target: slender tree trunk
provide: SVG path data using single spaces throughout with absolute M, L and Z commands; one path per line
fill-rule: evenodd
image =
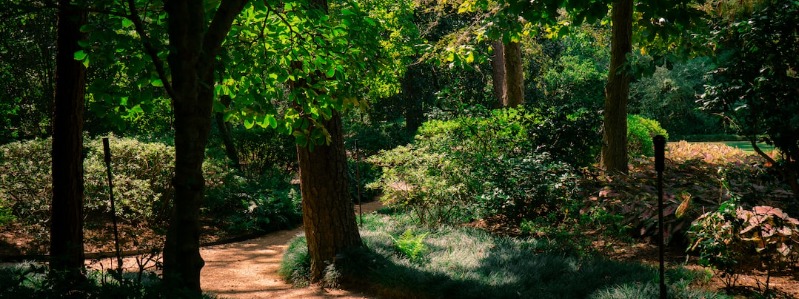
M 419 92 L 417 88 L 418 86 L 414 84 L 414 78 L 420 76 L 422 65 L 414 65 L 409 67 L 401 83 L 402 87 L 402 96 L 406 105 L 405 106 L 405 111 L 406 130 L 410 135 L 414 135 L 423 122 L 423 110 L 422 103 L 424 100 L 422 93 Z
M 601 156 L 601 165 L 606 171 L 627 173 L 628 169 L 627 136 L 627 105 L 629 90 L 630 76 L 628 70 L 624 68 L 626 61 L 626 55 L 631 52 L 633 0 L 615 0 L 612 5 L 612 33 L 611 60 L 609 69 L 608 82 L 605 89 L 603 140 Z
M 323 121 L 325 127 L 333 138 L 331 144 L 316 146 L 312 151 L 307 147 L 297 147 L 300 170 L 300 178 L 303 214 L 303 220 L 308 249 L 311 259 L 311 280 L 315 282 L 320 280 L 323 276 L 324 270 L 329 264 L 335 263 L 336 255 L 350 248 L 361 246 L 361 241 L 355 218 L 354 209 L 348 189 L 348 176 L 340 115 L 336 111 L 329 121 Z
M 78 42 L 86 37 L 80 32 L 80 27 L 86 22 L 87 14 L 73 5 L 70 0 L 59 0 L 58 16 L 55 101 L 54 105 L 52 152 L 52 177 L 53 193 L 51 213 L 50 252 L 51 256 L 50 265 L 53 270 L 69 272 L 79 278 L 84 263 L 83 230 L 83 143 L 82 134 L 86 71 L 82 63 L 73 58 L 74 53 L 80 49 Z
M 523 77 L 523 63 L 521 57 L 521 50 L 519 42 L 510 42 L 504 45 L 505 81 L 505 95 L 503 103 L 503 107 L 516 107 L 523 103 L 524 78 Z
M 241 170 L 241 165 L 238 153 L 232 135 L 230 125 L 224 121 L 224 117 L 223 113 L 218 112 L 214 114 L 215 118 L 215 121 L 223 141 L 225 147 L 225 151 L 227 156 L 231 161 L 235 169 Z M 221 100 L 223 104 L 228 108 L 231 100 L 229 96 L 227 96 L 223 96 Z
M 308 249 L 311 260 L 311 282 L 319 282 L 323 277 L 325 268 L 336 262 L 337 255 L 349 249 L 363 245 L 355 219 L 354 207 L 349 194 L 347 164 L 340 113 L 334 110 L 330 120 L 320 120 L 332 138 L 329 145 L 316 145 L 312 151 L 309 147 L 296 146 L 300 171 L 300 183 L 302 199 L 303 220 Z M 309 81 L 319 80 L 321 76 L 310 76 L 307 82 L 304 78 L 293 83 L 293 88 L 309 88 Z M 327 13 L 328 7 L 326 0 L 311 0 L 311 8 L 320 9 Z M 301 62 L 294 62 L 293 67 L 301 67 Z
M 503 107 L 505 103 L 506 89 L 506 83 L 505 54 L 504 45 L 500 39 L 492 43 L 493 50 L 492 69 L 492 78 L 494 95 L 497 101 L 497 107 Z

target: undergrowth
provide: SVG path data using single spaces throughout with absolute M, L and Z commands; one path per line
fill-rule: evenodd
M 366 216 L 361 234 L 366 247 L 346 253 L 345 262 L 336 265 L 336 271 L 341 272 L 342 285 L 353 284 L 365 287 L 380 298 L 648 298 L 657 293 L 657 268 L 637 263 L 615 261 L 596 255 L 577 256 L 565 253 L 555 242 L 544 239 L 499 237 L 481 230 L 461 227 L 418 228 L 403 214 L 387 215 L 371 214 Z M 691 284 L 701 279 L 701 275 L 677 266 L 669 270 L 667 276 L 670 291 L 674 298 L 727 298 L 722 295 L 694 289 Z M 281 275 L 286 279 L 300 285 L 307 284 L 307 253 L 304 237 L 298 237 L 291 242 L 281 269 Z M 423 244 L 424 248 L 415 258 L 405 254 L 397 254 L 397 236 L 413 230 L 408 238 Z M 415 261 L 422 258 L 423 263 Z

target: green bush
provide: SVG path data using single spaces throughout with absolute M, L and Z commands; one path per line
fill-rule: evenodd
M 662 135 L 668 139 L 668 134 L 660 125 L 657 121 L 645 118 L 638 115 L 627 115 L 627 125 L 628 151 L 630 156 L 638 156 L 643 155 L 649 157 L 654 156 L 654 148 L 652 138 L 657 135 Z
M 575 184 L 570 166 L 558 159 L 570 161 L 580 160 L 580 145 L 569 143 L 568 139 L 577 140 L 573 133 L 580 130 L 569 130 L 569 126 L 579 124 L 584 115 L 577 115 L 571 118 L 562 114 L 563 119 L 552 117 L 553 111 L 527 111 L 523 109 L 504 109 L 493 111 L 490 117 L 482 118 L 464 117 L 446 121 L 436 120 L 427 122 L 420 128 L 413 144 L 398 147 L 371 157 L 369 161 L 383 167 L 383 173 L 380 179 L 368 187 L 383 189 L 385 202 L 410 209 L 420 222 L 428 224 L 464 221 L 489 213 L 501 213 L 514 219 L 537 216 L 557 211 L 572 194 Z M 561 147 L 567 147 L 577 153 L 569 159 Z M 590 148 L 584 149 L 583 153 L 590 152 Z
M 163 220 L 167 217 L 172 195 L 170 182 L 173 175 L 174 159 L 174 148 L 160 143 L 147 143 L 127 138 L 112 138 L 110 144 L 115 199 L 117 203 L 117 214 L 130 221 Z M 39 139 L 12 143 L 0 147 L 0 170 L 3 174 L 0 178 L 0 197 L 10 199 L 8 205 L 15 217 L 25 221 L 41 221 L 49 219 L 50 201 L 52 197 L 50 168 L 51 164 L 50 150 L 51 139 Z M 102 143 L 99 139 L 87 139 L 85 143 L 84 180 L 85 195 L 84 208 L 87 215 L 107 215 L 111 212 L 108 191 L 108 185 Z
M 216 221 L 228 231 L 235 233 L 265 232 L 289 228 L 301 221 L 301 198 L 298 188 L 290 184 L 290 177 L 283 174 L 276 170 L 271 170 L 259 178 L 249 179 L 236 173 L 230 173 L 223 179 L 224 183 L 217 187 L 209 190 L 206 195 L 206 206 L 203 210 L 203 214 Z

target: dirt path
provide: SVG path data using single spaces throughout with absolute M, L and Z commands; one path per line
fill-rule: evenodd
M 318 287 L 294 288 L 290 285 L 285 283 L 277 274 L 282 258 L 290 240 L 303 232 L 301 227 L 296 229 L 280 231 L 261 237 L 242 242 L 206 247 L 201 249 L 201 254 L 206 263 L 201 274 L 201 282 L 204 291 L 215 294 L 222 298 L 368 298 L 363 295 L 343 290 L 324 290 Z M 380 206 L 379 202 L 363 204 L 363 212 L 368 213 L 377 210 Z
M 299 227 L 295 229 L 279 231 L 245 241 L 205 247 L 201 248 L 201 255 L 205 261 L 201 274 L 201 284 L 204 292 L 215 294 L 220 298 L 243 299 L 270 298 L 343 298 L 349 299 L 362 298 L 370 298 L 363 295 L 344 290 L 321 289 L 318 285 L 304 288 L 294 288 L 289 284 L 285 283 L 277 273 L 284 254 L 291 239 L 303 233 L 303 228 Z M 111 257 L 97 261 L 88 261 L 87 266 L 94 269 L 107 269 L 116 267 L 116 260 Z M 128 257 L 123 260 L 126 271 L 136 272 L 138 268 L 136 257 Z M 375 211 L 381 207 L 379 200 L 362 205 L 364 214 Z M 144 267 L 149 270 L 155 270 L 154 263 L 149 260 Z M 358 208 L 356 204 L 356 214 Z

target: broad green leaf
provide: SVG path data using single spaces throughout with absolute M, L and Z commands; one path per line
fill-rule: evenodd
M 127 18 L 123 18 L 121 23 L 122 23 L 123 28 L 127 28 L 133 25 L 134 25 L 133 21 Z
M 87 58 L 88 55 L 87 54 L 84 50 L 79 50 L 74 53 L 74 59 L 78 61 L 82 61 Z
M 253 117 L 248 117 L 248 118 L 244 120 L 244 124 L 246 129 L 250 129 L 254 127 L 255 123 L 255 121 Z
M 151 83 L 152 86 L 157 87 L 162 87 L 164 86 L 162 80 L 160 79 L 152 79 L 150 83 Z
M 266 118 L 267 123 L 268 121 L 269 127 L 271 127 L 273 129 L 277 128 L 277 121 L 274 115 L 267 115 Z

